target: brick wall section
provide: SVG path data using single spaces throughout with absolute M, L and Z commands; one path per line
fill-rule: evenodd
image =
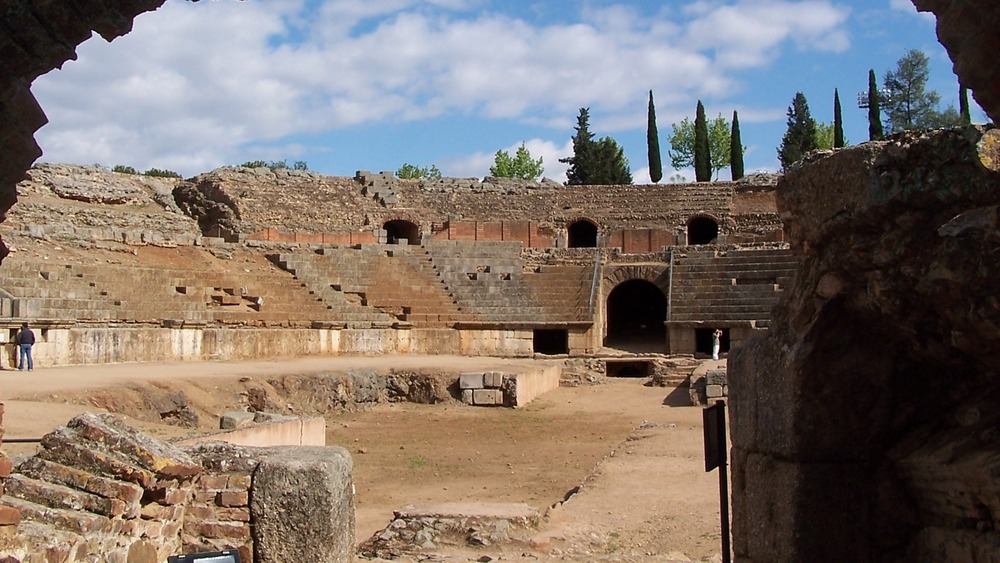
M 181 539 L 184 550 L 188 552 L 217 550 L 237 548 L 243 561 L 252 561 L 253 543 L 251 536 L 249 498 L 252 478 L 248 471 L 224 472 L 209 470 L 195 478 L 193 482 L 193 495 L 185 510 Z

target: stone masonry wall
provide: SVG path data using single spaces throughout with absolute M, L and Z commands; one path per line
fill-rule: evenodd
M 1000 274 L 994 253 L 1000 240 L 1000 130 L 971 127 L 901 135 L 810 159 L 786 173 L 779 187 L 779 204 L 799 265 L 794 285 L 783 293 L 769 329 L 731 353 L 728 373 L 731 411 L 734 550 L 739 561 L 993 561 L 1000 545 L 996 517 L 1000 512 L 1000 488 L 993 476 L 1000 470 L 1000 448 L 995 436 L 1000 375 Z
M 140 433 L 112 415 L 83 414 L 43 438 L 40 452 L 21 463 L 6 480 L 6 495 L 0 499 L 0 514 L 21 513 L 17 533 L 0 536 L 5 563 L 42 561 L 37 555 L 45 553 L 45 560 L 72 563 L 98 560 L 125 563 L 160 563 L 175 554 L 225 550 L 238 550 L 243 561 L 263 563 L 306 561 L 329 563 L 352 560 L 354 544 L 354 508 L 351 459 L 345 450 L 334 447 L 312 448 L 292 447 L 250 448 L 214 443 L 178 448 Z
M 608 239 L 625 231 L 660 232 L 662 241 L 646 249 L 675 243 L 675 233 L 683 233 L 692 217 L 707 216 L 718 222 L 722 233 L 760 237 L 780 230 L 769 177 L 758 178 L 755 183 L 726 183 L 677 185 L 565 186 L 551 182 L 480 181 L 472 179 L 392 180 L 392 198 L 373 197 L 366 184 L 355 179 L 316 175 L 311 172 L 227 167 L 206 173 L 178 186 L 174 193 L 182 209 L 198 220 L 203 233 L 214 234 L 217 227 L 232 236 L 240 235 L 271 240 L 297 240 L 292 233 L 326 233 L 332 242 L 346 243 L 379 230 L 387 221 L 402 220 L 418 225 L 422 234 L 453 240 L 521 240 L 527 246 L 555 246 L 569 224 L 581 220 L 592 221 Z M 734 206 L 746 211 L 746 216 L 733 216 Z

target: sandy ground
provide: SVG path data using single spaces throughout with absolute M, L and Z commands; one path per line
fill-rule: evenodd
M 434 405 L 383 404 L 369 410 L 328 416 L 328 444 L 346 447 L 354 458 L 357 520 L 356 536 L 359 543 L 389 524 L 394 510 L 410 504 L 465 502 L 515 502 L 529 504 L 550 515 L 530 545 L 491 546 L 479 552 L 435 553 L 426 560 L 483 560 L 656 561 L 720 559 L 718 475 L 704 472 L 701 408 L 685 406 L 687 390 L 643 386 L 643 379 L 612 379 L 602 385 L 558 388 L 520 409 L 470 407 L 457 402 Z M 307 358 L 279 361 L 112 365 L 41 368 L 32 372 L 0 371 L 0 395 L 6 407 L 4 418 L 7 438 L 38 437 L 80 412 L 95 409 L 89 397 L 110 392 L 141 393 L 141 385 L 182 390 L 199 401 L 200 408 L 221 413 L 236 407 L 242 379 L 261 380 L 279 374 L 305 375 L 353 369 L 438 368 L 448 371 L 500 369 L 533 361 L 445 356 L 393 357 Z M 141 429 L 167 438 L 187 431 L 146 421 L 134 421 Z M 34 445 L 4 444 L 4 452 L 14 457 L 32 452 Z

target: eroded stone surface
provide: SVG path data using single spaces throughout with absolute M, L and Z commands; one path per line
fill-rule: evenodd
M 1000 354 L 1000 287 L 994 249 L 1000 241 L 994 210 L 1000 201 L 1000 175 L 984 166 L 979 149 L 982 129 L 969 128 L 905 135 L 818 157 L 789 171 L 779 186 L 779 207 L 800 264 L 794 287 L 784 293 L 766 337 L 754 338 L 732 354 L 729 369 L 730 401 L 734 455 L 734 548 L 745 560 L 930 560 L 937 550 L 959 549 L 948 538 L 968 544 L 967 554 L 993 543 L 992 532 L 971 543 L 968 531 L 994 530 L 996 486 L 983 484 L 982 471 L 999 470 L 1000 449 L 992 439 L 959 440 L 955 420 L 974 420 L 974 429 L 985 428 L 969 410 L 973 406 L 991 425 L 995 391 Z M 949 534 L 922 532 L 921 523 L 951 530 Z M 930 547 L 928 538 L 938 538 L 943 544 Z
M 353 464 L 348 451 L 338 447 L 320 448 L 295 448 L 295 455 L 281 455 L 282 448 L 270 448 L 272 455 L 262 461 L 253 474 L 252 500 L 250 505 L 255 544 L 255 560 L 263 563 L 295 561 L 309 561 L 319 563 L 334 563 L 351 560 L 354 550 L 354 488 L 351 476 Z

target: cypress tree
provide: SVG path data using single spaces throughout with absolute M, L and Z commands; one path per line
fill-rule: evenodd
M 959 99 L 961 123 L 964 125 L 971 125 L 971 119 L 970 106 L 968 96 L 968 90 L 964 85 L 960 85 Z
M 658 138 L 658 133 L 656 123 L 655 110 L 652 90 L 649 90 L 649 96 L 647 118 L 647 135 L 648 157 L 649 170 L 650 178 L 653 183 L 658 183 L 662 178 L 662 168 L 661 155 Z
M 730 140 L 730 160 L 731 176 L 733 181 L 741 179 L 744 175 L 743 146 L 742 148 L 740 129 L 737 111 L 734 110 Z
M 844 133 L 843 128 L 841 104 L 838 91 L 835 87 L 834 106 L 834 124 L 833 122 L 834 131 L 833 148 L 841 148 L 845 146 Z
M 582 185 L 590 183 L 589 177 L 592 166 L 591 162 L 594 143 L 593 139 L 594 135 L 589 131 L 589 108 L 580 108 L 576 130 L 573 140 L 574 156 L 561 159 L 558 162 L 569 164 L 567 172 L 567 185 Z
M 884 135 L 883 126 L 881 121 L 880 98 L 877 86 L 875 71 L 870 68 L 869 74 L 868 101 L 869 139 L 874 140 L 881 139 Z
M 700 99 L 697 104 L 695 124 L 694 159 L 695 176 L 697 182 L 704 182 L 711 181 L 712 175 L 711 159 L 709 146 L 707 122 L 704 107 Z
M 816 135 L 816 124 L 810 114 L 807 101 L 803 93 L 798 92 L 787 112 L 787 130 L 778 149 L 778 156 L 783 168 L 787 170 L 791 165 L 799 160 L 808 152 L 817 148 Z

